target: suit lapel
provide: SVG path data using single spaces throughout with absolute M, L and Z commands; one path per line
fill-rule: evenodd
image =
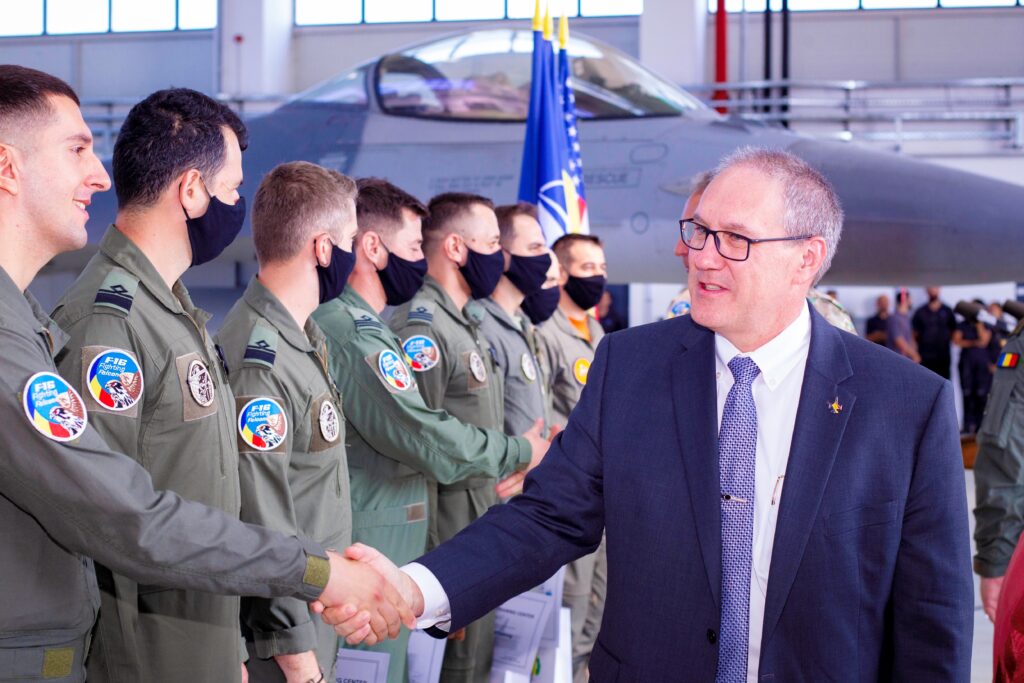
M 812 529 L 817 520 L 821 502 L 847 422 L 853 411 L 856 396 L 842 387 L 842 382 L 853 374 L 839 333 L 812 309 L 812 331 L 809 352 L 795 424 L 780 510 L 777 522 L 766 599 L 761 652 L 772 634 L 792 586 Z M 842 409 L 831 407 L 837 398 Z
M 710 590 L 718 605 L 721 577 L 721 544 L 717 432 L 714 336 L 711 332 L 692 323 L 687 317 L 688 331 L 682 341 L 684 348 L 680 350 L 672 365 L 672 396 L 677 436 L 683 457 L 689 494 Z

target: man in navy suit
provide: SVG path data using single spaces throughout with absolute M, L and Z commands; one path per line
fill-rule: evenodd
M 538 584 L 567 562 L 593 551 L 606 530 L 609 576 L 604 621 L 589 665 L 593 682 L 715 681 L 719 683 L 814 681 L 965 681 L 969 679 L 973 608 L 967 508 L 951 384 L 893 353 L 830 326 L 805 303 L 808 290 L 827 269 L 839 239 L 843 216 L 836 195 L 824 178 L 796 157 L 777 151 L 745 148 L 724 161 L 690 220 L 681 221 L 682 236 L 689 249 L 691 315 L 611 334 L 600 346 L 580 403 L 542 465 L 528 477 L 524 493 L 507 505 L 496 507 L 457 537 L 400 571 L 368 547 L 351 547 L 349 556 L 371 563 L 396 583 L 435 635 L 462 627 L 510 597 Z M 356 640 L 366 632 L 363 614 L 337 626 L 340 633 Z

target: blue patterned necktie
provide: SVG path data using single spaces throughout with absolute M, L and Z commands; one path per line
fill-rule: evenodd
M 716 683 L 745 683 L 747 676 L 749 610 L 755 494 L 755 462 L 757 431 L 757 414 L 752 392 L 752 384 L 760 372 L 755 362 L 749 358 L 736 356 L 727 364 L 734 378 L 734 384 L 727 395 L 721 422 L 718 447 L 721 497 L 721 556 L 722 572 L 721 595 L 721 620 Z

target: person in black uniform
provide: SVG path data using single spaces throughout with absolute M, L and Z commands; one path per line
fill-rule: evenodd
M 951 354 L 950 342 L 956 326 L 955 316 L 952 309 L 941 301 L 939 287 L 927 287 L 928 303 L 918 309 L 913 315 L 912 325 L 921 358 L 921 364 L 945 378 L 950 380 Z
M 992 384 L 991 360 L 989 346 L 993 337 L 993 328 L 980 320 L 965 320 L 957 325 L 952 337 L 953 344 L 960 348 L 959 371 L 963 396 L 963 433 L 974 434 L 980 425 L 987 397 Z M 983 301 L 975 300 L 979 305 L 984 306 Z

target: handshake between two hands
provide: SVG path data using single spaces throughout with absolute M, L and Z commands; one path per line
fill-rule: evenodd
M 398 636 L 403 624 L 411 629 L 415 628 L 416 620 L 424 610 L 423 596 L 415 582 L 386 557 L 374 548 L 358 543 L 346 549 L 342 555 L 328 550 L 331 571 L 327 586 L 316 602 L 310 607 L 350 645 L 360 644 L 372 645 Z

